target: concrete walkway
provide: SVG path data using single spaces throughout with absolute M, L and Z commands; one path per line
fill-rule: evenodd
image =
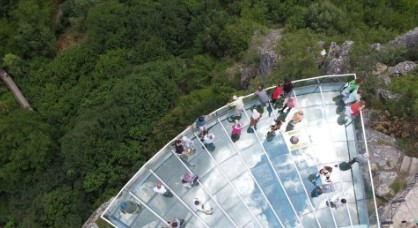
M 24 96 L 13 80 L 4 70 L 0 68 L 0 77 L 5 84 L 13 94 L 14 95 L 16 99 L 23 108 L 27 108 L 32 111 L 33 111 L 29 103 Z
M 405 198 L 405 202 L 398 208 L 393 218 L 393 223 L 394 224 L 389 227 L 400 227 L 401 221 L 405 220 L 411 222 L 415 220 L 413 219 L 418 219 L 418 184 L 414 184 L 416 185 L 413 187 Z

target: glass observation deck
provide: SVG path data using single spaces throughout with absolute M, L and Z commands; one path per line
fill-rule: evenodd
M 194 127 L 188 128 L 164 147 L 144 165 L 120 191 L 107 208 L 101 217 L 115 227 L 145 227 L 154 228 L 169 227 L 168 221 L 178 218 L 184 220 L 182 227 L 379 227 L 376 214 L 376 206 L 369 162 L 355 163 L 347 170 L 342 170 L 340 164 L 367 152 L 367 146 L 362 114 L 359 118 L 349 119 L 345 124 L 338 123 L 337 106 L 333 99 L 340 94 L 340 90 L 346 82 L 355 79 L 355 74 L 321 76 L 303 80 L 293 81 L 294 87 L 292 94 L 296 102 L 296 107 L 291 110 L 281 128 L 271 141 L 266 140 L 266 134 L 279 113 L 275 109 L 269 118 L 267 110 L 262 116 L 254 133 L 247 133 L 251 108 L 260 102 L 253 93 L 244 97 L 245 108 L 241 120 L 244 126 L 240 139 L 234 143 L 231 139 L 232 124 L 226 119 L 235 113 L 234 107 L 223 106 L 207 117 L 206 123 L 209 131 L 215 135 L 215 148 L 211 153 L 198 138 L 199 130 Z M 298 109 L 304 111 L 304 120 L 294 128 L 306 136 L 306 145 L 302 148 L 291 149 L 286 143 L 286 125 Z M 318 194 L 312 179 L 324 165 L 333 168 L 331 176 L 334 187 L 332 192 Z M 188 157 L 187 164 L 174 152 L 174 141 L 185 135 L 194 141 L 196 152 Z M 183 187 L 181 179 L 185 173 L 193 173 L 199 176 L 196 187 L 188 188 Z M 203 202 L 206 208 L 213 208 L 213 215 L 207 215 L 196 210 L 194 203 L 195 197 Z M 156 183 L 160 183 L 173 194 L 170 198 L 153 192 Z M 338 198 L 347 200 L 346 205 L 336 208 L 327 206 L 327 201 L 332 201 Z M 318 179 L 319 184 L 325 184 L 324 180 Z M 273 88 L 267 88 L 271 94 Z

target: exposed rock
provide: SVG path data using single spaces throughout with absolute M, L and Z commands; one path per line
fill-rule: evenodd
M 379 62 L 377 63 L 376 64 L 372 73 L 374 75 L 380 75 L 386 71 L 388 67 L 384 64 Z
M 376 194 L 376 195 L 380 196 L 384 196 L 389 193 L 390 193 L 391 189 L 390 188 L 391 184 L 395 181 L 398 175 L 397 176 L 396 172 L 377 172 L 377 174 L 375 178 L 374 178 L 376 189 L 375 188 Z
M 394 76 L 405 75 L 409 73 L 410 71 L 414 70 L 417 66 L 418 65 L 411 61 L 406 61 L 399 63 L 393 67 L 389 67 L 388 70 L 389 75 Z
M 82 228 L 99 228 L 97 224 L 95 222 L 105 210 L 110 204 L 112 201 L 114 197 L 113 196 L 110 200 L 102 204 L 89 218 L 83 225 Z
M 329 48 L 327 57 L 326 58 L 325 62 L 323 65 L 322 70 L 324 74 L 338 74 L 347 73 L 347 71 L 346 67 L 349 61 L 349 55 L 348 55 L 351 48 L 351 46 L 355 43 L 352 41 L 345 41 L 341 46 L 341 47 L 334 42 L 332 42 Z
M 275 65 L 276 67 L 277 61 L 277 55 L 273 50 L 269 50 L 261 54 L 260 59 L 259 73 L 262 78 L 263 80 Z
M 399 96 L 401 95 L 392 92 L 388 90 L 386 90 L 382 88 L 378 88 L 376 91 L 377 96 L 381 99 L 386 100 L 395 100 L 401 97 Z
M 366 135 L 368 140 L 368 144 L 370 155 L 370 161 L 376 165 L 378 169 L 383 170 L 391 170 L 396 167 L 401 156 L 401 150 L 396 147 L 396 139 L 393 137 L 384 134 L 372 129 L 366 128 Z
M 405 156 L 404 156 L 401 164 L 400 171 L 400 172 L 404 173 L 408 173 L 409 169 L 412 159 L 411 157 Z
M 262 43 L 259 49 L 260 58 L 259 69 L 259 74 L 264 80 L 273 67 L 277 65 L 278 60 L 278 56 L 275 52 L 276 47 L 275 42 L 281 38 L 281 30 L 277 29 L 273 29 L 269 31 L 269 33 L 263 39 Z
M 412 175 L 418 174 L 418 160 L 417 158 L 413 158 L 411 163 L 410 170 L 409 174 Z
M 370 127 L 377 121 L 379 116 L 381 113 L 381 111 L 380 110 L 368 109 L 367 112 L 363 112 L 363 118 L 364 124 L 366 128 L 366 132 L 370 131 Z M 369 138 L 369 135 L 366 136 Z
M 399 46 L 405 46 L 407 50 L 414 50 L 418 49 L 418 27 L 415 28 L 409 31 L 405 34 L 398 37 L 394 40 L 389 42 L 389 45 L 401 47 Z
M 256 74 L 255 70 L 251 67 L 250 67 L 245 66 L 240 68 L 241 78 L 241 80 L 240 85 L 242 89 L 247 89 L 249 87 L 251 78 L 253 78 Z
M 369 128 L 366 128 L 365 130 L 369 145 L 370 144 L 380 144 L 383 142 L 388 145 L 395 146 L 396 144 L 396 140 L 395 138 L 377 131 Z
M 384 48 L 380 43 L 374 43 L 376 44 L 372 44 L 371 47 L 372 50 L 375 51 L 379 52 L 380 51 Z
M 401 155 L 401 151 L 397 148 L 392 146 L 384 145 L 380 144 L 382 145 L 371 145 L 369 151 L 373 154 L 372 157 L 372 162 L 376 163 L 380 169 L 386 170 L 390 170 L 395 168 L 396 167 Z

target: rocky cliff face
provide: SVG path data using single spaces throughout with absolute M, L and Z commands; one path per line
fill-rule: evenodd
M 398 37 L 394 40 L 390 42 L 389 41 L 389 45 L 398 47 L 402 46 L 406 47 L 407 50 L 412 50 L 410 51 L 417 50 L 418 48 L 418 27 L 415 28 L 409 31 L 405 34 Z

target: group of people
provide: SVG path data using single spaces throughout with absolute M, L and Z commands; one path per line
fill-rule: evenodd
M 259 101 L 259 105 L 255 105 L 251 111 L 250 121 L 247 133 L 253 133 L 257 129 L 257 125 L 263 114 L 266 106 L 269 116 L 276 109 L 278 116 L 270 127 L 266 135 L 266 140 L 269 141 L 273 139 L 277 132 L 282 126 L 289 112 L 296 107 L 296 103 L 295 98 L 290 96 L 293 89 L 293 85 L 291 81 L 286 79 L 283 83 L 276 85 L 271 96 L 269 96 L 266 90 L 260 86 L 255 93 Z M 357 79 L 347 83 L 340 91 L 341 95 L 336 102 L 340 103 L 344 108 L 339 112 L 346 123 L 347 116 L 358 116 L 360 111 L 365 107 L 365 103 L 361 99 L 362 90 L 359 88 L 362 83 L 361 79 Z M 233 95 L 233 101 L 227 105 L 235 108 L 235 114 L 226 119 L 232 123 L 231 141 L 235 142 L 239 140 L 244 126 L 241 121 L 242 113 L 244 110 L 244 97 Z M 324 166 L 315 176 L 312 182 L 316 187 L 311 197 L 315 197 L 323 193 L 335 191 L 335 184 L 332 183 L 331 176 L 333 168 L 329 166 Z M 206 120 L 209 115 L 200 116 L 194 123 L 195 127 L 200 131 L 199 138 L 208 151 L 211 152 L 215 150 L 214 140 L 216 136 L 208 130 L 206 124 Z M 188 157 L 196 152 L 194 142 L 184 135 L 181 139 L 176 140 L 174 148 L 176 153 L 187 166 L 194 167 L 188 161 Z M 186 189 L 198 185 L 198 176 L 192 173 L 186 173 L 181 177 L 181 182 Z M 293 115 L 286 127 L 285 131 L 292 131 L 303 119 L 304 115 L 303 111 L 297 110 Z M 206 208 L 200 200 L 195 197 L 194 204 L 194 208 L 199 212 L 209 215 L 213 213 L 213 208 Z M 160 183 L 157 183 L 153 190 L 157 193 L 165 197 L 171 197 L 174 195 Z M 337 198 L 333 200 L 326 201 L 327 206 L 337 208 L 345 205 L 347 201 L 343 198 Z M 184 220 L 179 218 L 175 218 L 167 222 L 173 227 L 180 227 L 184 224 Z M 347 163 L 351 168 L 351 165 L 362 160 L 361 158 L 354 158 Z M 319 178 L 324 184 L 318 185 Z
M 254 133 L 254 130 L 257 130 L 257 124 L 262 117 L 264 112 L 264 108 L 267 107 L 268 115 L 271 116 L 271 113 L 278 108 L 278 118 L 276 118 L 266 135 L 266 139 L 269 141 L 273 139 L 276 134 L 276 131 L 280 129 L 291 109 L 295 108 L 296 104 L 294 97 L 290 96 L 293 90 L 293 85 L 291 81 L 286 78 L 283 83 L 276 85 L 271 96 L 269 96 L 265 88 L 261 86 L 254 92 L 258 99 L 259 104 L 252 107 L 249 126 L 247 130 L 248 133 Z M 244 108 L 243 97 L 240 97 L 233 95 L 233 101 L 227 105 L 235 108 L 235 112 L 233 116 L 227 118 L 228 121 L 233 122 L 231 137 L 235 143 L 239 139 L 243 125 L 240 121 L 243 109 Z M 292 118 L 286 126 L 286 132 L 294 129 L 295 125 L 301 122 L 303 118 L 303 111 L 300 110 L 295 112 Z
M 365 108 L 365 102 L 361 99 L 362 91 L 359 87 L 363 84 L 361 79 L 356 79 L 346 83 L 342 89 L 340 90 L 341 94 L 340 96 L 336 97 L 336 102 L 341 107 L 337 108 L 338 113 L 339 111 L 340 116 L 338 120 L 338 124 L 343 124 L 347 123 L 350 117 L 357 117 L 360 115 L 360 111 Z

